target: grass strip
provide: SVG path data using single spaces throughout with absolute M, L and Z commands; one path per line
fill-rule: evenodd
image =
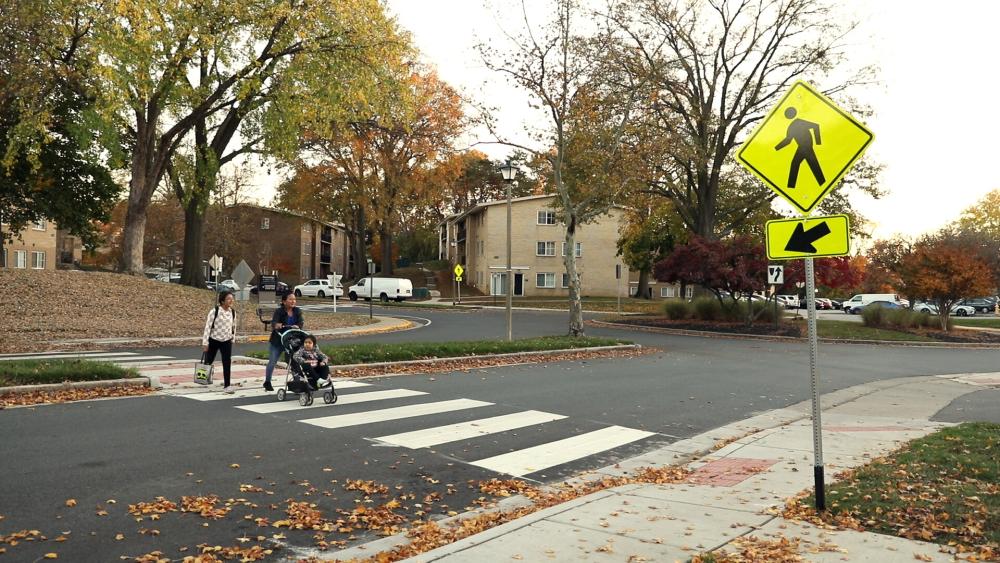
M 331 364 L 338 365 L 448 358 L 493 354 L 554 350 L 625 344 L 631 344 L 631 342 L 619 339 L 588 337 L 548 336 L 544 337 L 514 340 L 510 342 L 499 340 L 384 344 L 378 343 L 368 343 L 348 345 L 327 345 L 321 346 L 322 351 L 330 357 Z M 248 356 L 263 359 L 267 358 L 267 351 L 251 351 Z
M 974 327 L 996 328 L 1000 329 L 1000 318 L 960 318 L 952 316 L 951 319 L 955 325 Z
M 819 338 L 830 338 L 852 340 L 876 340 L 922 342 L 933 342 L 937 341 L 927 336 L 881 328 L 874 328 L 850 321 L 817 320 L 817 329 Z M 805 321 L 801 322 L 803 335 L 805 335 Z
M 107 362 L 78 359 L 53 359 L 49 360 L 22 360 L 0 361 L 0 387 L 23 385 L 50 384 L 66 382 L 98 381 L 138 377 L 138 371 L 134 368 L 126 368 Z
M 1000 424 L 978 422 L 961 424 L 915 440 L 902 449 L 846 474 L 842 479 L 828 486 L 827 497 L 829 512 L 819 516 L 811 508 L 814 502 L 811 496 L 792 501 L 786 508 L 786 514 L 812 520 L 820 518 L 829 523 L 963 548 L 978 553 L 982 560 L 991 560 L 1000 555 Z

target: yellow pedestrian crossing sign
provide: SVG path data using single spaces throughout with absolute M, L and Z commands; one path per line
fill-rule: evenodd
M 822 201 L 866 150 L 874 138 L 874 134 L 852 116 L 805 82 L 797 81 L 777 104 L 737 152 L 736 158 L 747 169 L 804 214 L 808 214 Z
M 766 222 L 766 237 L 767 257 L 772 260 L 783 260 L 805 258 L 839 256 L 847 255 L 850 251 L 849 218 L 845 215 L 832 215 L 806 218 L 774 220 Z
M 461 264 L 457 264 L 453 270 L 457 281 L 461 281 L 462 280 L 462 276 L 465 270 L 464 269 Z

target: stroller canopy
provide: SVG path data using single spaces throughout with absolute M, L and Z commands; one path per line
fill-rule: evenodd
M 286 351 L 293 352 L 298 350 L 303 344 L 305 338 L 312 335 L 304 330 L 293 328 L 285 331 L 281 336 L 281 342 L 282 346 Z

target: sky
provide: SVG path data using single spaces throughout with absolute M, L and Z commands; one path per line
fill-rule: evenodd
M 946 3 L 928 0 L 841 0 L 835 3 L 845 19 L 860 23 L 848 38 L 848 54 L 852 64 L 877 64 L 877 84 L 853 89 L 852 95 L 875 111 L 865 124 L 876 134 L 867 156 L 885 166 L 880 184 L 889 194 L 877 201 L 858 193 L 851 201 L 871 222 L 871 230 L 878 239 L 898 234 L 913 236 L 943 227 L 992 189 L 1000 189 L 1000 116 L 998 102 L 1000 38 L 994 23 L 1000 20 L 1000 2 L 989 0 L 952 0 Z M 525 121 L 531 119 L 526 96 L 485 68 L 475 47 L 478 42 L 502 37 L 502 29 L 518 30 L 521 6 L 513 1 L 467 0 L 386 0 L 389 11 L 411 35 L 426 64 L 435 68 L 440 77 L 464 94 L 498 108 L 501 127 L 509 136 L 527 141 L 523 133 Z M 257 197 L 267 202 L 273 194 L 274 177 L 260 179 Z M 499 160 L 510 150 L 502 146 L 476 144 L 476 148 Z M 545 15 L 547 0 L 526 0 L 529 14 Z M 473 132 L 465 142 L 469 145 L 490 139 L 483 131 Z

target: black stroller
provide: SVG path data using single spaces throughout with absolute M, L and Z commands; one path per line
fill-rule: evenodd
M 313 403 L 313 394 L 322 391 L 324 402 L 328 404 L 334 404 L 338 398 L 332 382 L 332 377 L 327 379 L 326 383 L 317 388 L 313 387 L 310 383 L 304 369 L 294 359 L 294 355 L 303 345 L 305 338 L 311 336 L 308 332 L 296 328 L 285 330 L 281 337 L 281 344 L 286 356 L 287 366 L 284 387 L 277 390 L 277 397 L 279 401 L 284 401 L 288 393 L 292 393 L 298 396 L 299 404 L 306 407 Z

